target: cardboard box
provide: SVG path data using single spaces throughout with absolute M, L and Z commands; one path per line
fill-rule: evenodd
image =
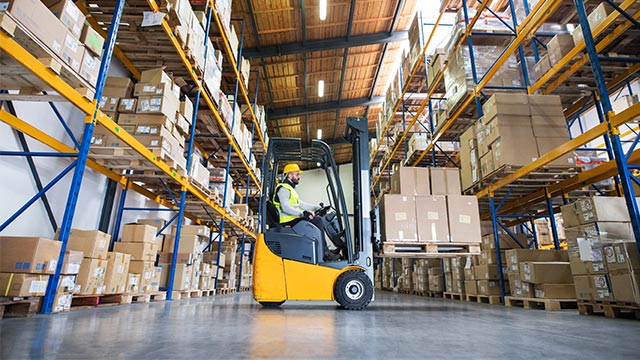
M 44 296 L 45 294 L 49 278 L 49 275 L 22 274 L 23 273 L 0 273 L 0 296 Z
M 105 85 L 103 92 L 103 96 L 121 98 L 119 97 L 127 98 L 131 98 L 133 93 L 134 85 L 132 81 L 128 78 L 108 76 Z
M 116 112 L 118 108 L 119 100 L 119 98 L 117 97 L 102 96 L 99 106 L 100 110 L 107 113 Z
M 14 0 L 9 2 L 8 7 L 5 11 L 9 13 L 19 22 L 24 26 L 56 54 L 61 55 L 63 45 L 67 31 L 65 27 L 41 1 L 37 0 Z
M 511 137 L 515 136 L 519 137 L 524 141 L 528 140 L 533 137 L 533 130 L 531 124 L 531 117 L 529 116 L 497 114 L 496 116 L 488 120 L 484 128 L 485 137 L 484 140 L 485 146 L 488 146 L 500 138 Z
M 549 58 L 547 54 L 546 54 L 540 58 L 538 62 L 534 65 L 534 76 L 537 81 L 551 69 L 551 64 L 549 60 Z
M 144 288 L 144 292 L 149 293 L 158 292 L 160 288 L 160 284 L 162 269 L 161 267 L 154 267 L 154 269 L 151 280 L 148 285 Z
M 423 242 L 450 242 L 446 197 L 441 195 L 434 195 L 432 196 L 415 196 L 416 216 L 418 236 L 418 241 Z
M 519 263 L 527 261 L 536 262 L 569 262 L 568 252 L 565 250 L 545 250 L 523 249 L 512 249 L 505 252 L 507 261 L 508 271 L 511 272 L 520 272 Z
M 52 310 L 54 313 L 67 311 L 70 310 L 73 294 L 72 292 L 68 292 L 64 293 L 57 293 L 55 296 L 53 305 Z
M 576 275 L 573 280 L 576 293 L 576 298 L 579 300 L 593 300 L 591 295 L 593 291 L 593 285 L 589 276 L 587 275 Z
M 64 258 L 61 270 L 61 274 L 69 275 L 73 275 L 78 274 L 84 256 L 82 251 L 67 250 L 64 255 Z
M 490 97 L 482 106 L 484 117 L 488 120 L 490 120 L 498 114 L 505 115 L 513 115 L 530 116 L 530 110 L 528 104 L 528 96 L 524 94 L 519 94 L 509 92 L 511 93 L 497 93 Z
M 61 242 L 44 238 L 34 237 L 0 236 L 0 272 L 53 274 L 56 270 L 61 248 Z
M 146 243 L 158 245 L 157 236 L 156 238 L 157 229 L 155 226 L 143 224 L 124 224 L 121 240 L 121 242 L 140 243 Z
M 468 295 L 478 295 L 478 291 L 477 282 L 474 280 L 465 280 L 464 285 L 465 289 L 465 293 Z
M 176 269 L 175 269 L 173 289 L 176 290 L 189 290 L 191 287 L 191 283 L 193 275 L 193 267 L 185 265 L 176 265 Z
M 564 119 L 564 112 L 560 97 L 557 95 L 540 95 L 530 94 L 528 97 L 529 106 L 531 115 L 546 118 L 562 119 L 562 122 L 557 124 L 566 126 L 566 123 Z
M 609 274 L 611 289 L 614 297 L 617 302 L 626 302 L 640 304 L 640 278 L 637 272 L 621 271 L 617 271 Z
M 124 113 L 119 115 L 118 124 L 123 126 L 128 125 L 136 126 L 136 131 L 140 134 L 147 134 L 156 135 L 160 133 L 160 128 L 163 128 L 167 130 L 171 130 L 174 123 L 174 119 L 163 115 L 128 114 Z M 146 126 L 146 130 L 140 129 L 139 126 Z
M 497 265 L 479 265 L 474 267 L 475 279 L 480 280 L 499 280 L 500 271 Z
M 71 32 L 76 38 L 80 38 L 81 36 L 85 20 L 85 16 L 78 8 L 74 1 L 70 0 L 41 0 L 49 9 Z
M 569 140 L 569 135 L 566 123 L 564 117 L 559 116 L 531 115 L 531 123 L 533 128 L 533 132 L 534 136 L 539 137 L 551 137 L 564 139 L 565 142 Z
M 199 236 L 191 235 L 182 235 L 181 233 L 180 240 L 178 247 L 178 253 L 197 253 L 201 252 L 203 248 L 205 243 L 208 243 L 208 238 L 206 239 Z M 174 252 L 174 235 L 167 235 L 163 247 L 163 252 Z
M 104 294 L 111 294 L 124 293 L 126 289 L 129 271 L 131 256 L 128 254 L 113 252 L 108 252 L 107 264 L 104 282 L 105 288 Z
M 531 127 L 509 127 L 501 130 L 501 136 L 491 146 L 495 170 L 504 165 L 523 166 L 530 163 L 538 158 L 538 149 L 534 139 Z
M 131 255 L 131 260 L 148 261 L 155 261 L 159 249 L 157 245 L 148 243 L 131 243 L 115 242 L 114 245 L 114 251 L 129 254 Z
M 438 275 L 434 276 L 429 276 L 428 281 L 428 287 L 429 291 L 435 292 L 439 292 L 443 291 L 443 276 L 441 275 Z
M 630 221 L 624 197 L 612 197 L 592 196 L 592 197 L 580 199 L 576 202 L 580 224 L 586 224 L 594 222 L 628 222 Z
M 482 155 L 482 156 L 479 161 L 480 161 L 480 165 L 481 173 L 482 177 L 486 177 L 491 174 L 496 170 L 495 163 L 493 158 L 493 154 L 491 151 L 486 154 Z
M 105 41 L 105 38 L 92 28 L 90 24 L 86 23 L 83 27 L 82 33 L 80 37 L 80 41 L 85 45 L 85 49 L 95 56 L 99 59 L 101 56 Z
M 480 264 L 483 265 L 498 265 L 498 258 L 495 249 L 483 249 L 480 254 Z M 501 254 L 501 258 L 500 256 L 502 266 L 506 268 L 506 259 L 505 255 L 504 250 L 500 252 Z
M 477 283 L 477 291 L 478 295 L 501 295 L 500 286 L 500 285 L 499 281 L 491 280 L 478 280 Z
M 157 270 L 155 266 L 153 261 L 147 261 L 131 260 L 129 267 L 129 272 L 135 274 L 140 274 L 140 281 L 138 285 L 139 291 L 146 292 L 149 286 L 154 282 L 156 275 Z
M 136 98 L 120 98 L 117 110 L 120 113 L 134 113 L 136 112 L 137 100 Z
M 94 86 L 97 84 L 97 80 L 101 63 L 100 58 L 92 54 L 85 50 L 83 56 L 79 74 L 92 85 Z
M 98 230 L 87 230 L 71 229 L 69 236 L 67 247 L 69 250 L 82 251 L 85 258 L 89 258 L 106 259 L 109 246 L 111 240 L 111 236 Z
M 415 207 L 415 201 L 413 196 L 398 195 L 392 194 L 388 194 L 383 197 L 380 209 L 381 225 L 382 236 L 384 241 L 418 241 L 416 212 Z
M 225 254 L 223 253 L 219 253 L 219 256 L 217 251 L 212 251 L 208 252 L 204 252 L 203 255 L 203 263 L 216 264 L 224 264 L 226 263 Z M 220 257 L 219 262 L 218 261 L 218 256 Z
M 624 243 L 617 243 L 604 246 L 603 250 L 607 268 L 610 272 L 619 271 L 636 272 L 640 272 L 640 255 L 638 252 L 637 244 L 634 242 L 626 242 Z
M 74 35 L 67 31 L 65 35 L 63 44 L 62 48 L 61 57 L 72 69 L 79 73 L 81 68 L 82 63 L 84 54 L 84 46 L 80 42 Z
M 537 148 L 538 150 L 538 154 L 540 157 L 548 153 L 552 150 L 565 143 L 569 140 L 568 138 L 558 137 L 536 137 L 535 139 Z M 575 157 L 573 152 L 569 152 L 553 161 L 548 163 L 549 166 L 575 166 Z M 562 128 L 558 128 L 558 133 L 562 134 L 563 128 L 566 132 L 566 127 Z M 550 127 L 546 129 L 555 129 Z
M 576 292 L 574 284 L 535 284 L 535 298 L 558 299 L 576 299 Z
M 172 79 L 165 73 L 162 67 L 156 68 L 144 71 L 141 74 L 140 83 L 151 83 L 155 84 L 164 83 L 173 83 Z
M 195 258 L 194 253 L 178 253 L 176 257 L 176 264 L 181 264 L 190 265 L 194 262 Z M 158 264 L 171 264 L 172 260 L 173 252 L 160 252 L 158 258 Z M 224 254 L 221 255 L 224 256 Z
M 431 195 L 428 168 L 401 167 L 393 173 L 391 181 L 391 193 L 396 194 L 409 195 L 413 196 L 418 195 Z
M 430 167 L 430 174 L 431 194 L 436 195 L 461 195 L 460 173 L 457 168 L 438 168 Z M 417 181 L 423 181 L 421 176 Z
M 521 280 L 535 284 L 571 284 L 573 280 L 572 279 L 571 267 L 569 262 L 543 262 L 523 261 L 519 265 Z
M 192 120 L 194 111 L 193 104 L 188 98 L 186 98 L 180 102 L 179 112 L 188 122 L 190 124 Z
M 80 268 L 80 271 L 77 276 L 76 283 L 79 290 L 78 290 L 77 294 L 86 295 L 104 294 L 105 288 L 104 283 L 108 261 L 106 260 L 91 258 L 84 258 Z
M 574 42 L 572 35 L 568 34 L 557 34 L 551 39 L 547 45 L 547 48 L 550 65 L 553 66 L 556 64 L 575 47 Z
M 76 285 L 76 275 L 61 275 L 59 278 L 58 285 L 56 291 L 56 293 L 65 293 L 69 292 L 73 293 L 75 291 Z
M 481 235 L 478 204 L 476 196 L 447 195 L 447 200 L 449 227 L 451 242 L 481 243 Z
M 135 97 L 144 96 L 157 96 L 164 95 L 168 97 L 173 96 L 179 98 L 180 94 L 179 89 L 174 86 L 172 82 L 152 83 L 147 83 L 142 82 L 135 84 L 133 94 Z
M 165 115 L 171 118 L 175 118 L 179 108 L 179 101 L 174 95 L 166 95 L 159 96 L 139 96 L 136 108 L 136 113 L 161 114 Z
M 139 286 L 141 276 L 142 275 L 138 274 L 129 273 L 127 279 L 127 285 L 126 292 L 129 293 L 138 293 L 140 289 Z
M 592 32 L 595 31 L 598 26 L 615 10 L 607 4 L 603 2 L 591 12 L 588 16 L 588 21 Z M 584 41 L 584 37 L 581 26 L 578 25 L 572 34 L 573 41 L 576 46 Z

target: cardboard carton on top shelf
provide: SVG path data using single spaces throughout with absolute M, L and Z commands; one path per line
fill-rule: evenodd
M 82 33 L 80 37 L 80 41 L 84 44 L 86 49 L 95 56 L 99 59 L 101 57 L 103 48 L 104 46 L 105 38 L 92 28 L 90 24 L 86 23 L 83 28 Z
M 140 83 L 157 84 L 164 83 L 173 83 L 171 77 L 165 72 L 163 68 L 156 68 L 148 70 L 141 72 Z
M 535 140 L 538 151 L 539 156 L 542 156 L 548 153 L 552 150 L 565 143 L 569 140 L 568 137 L 536 137 Z M 548 163 L 547 166 L 575 166 L 575 156 L 573 152 L 570 152 L 561 156 L 557 159 L 553 161 Z M 558 128 L 560 135 L 564 131 L 566 131 L 566 127 Z
M 105 85 L 103 92 L 103 97 L 121 97 L 128 98 L 132 97 L 134 86 L 133 82 L 129 78 L 121 77 L 116 77 L 108 76 Z
M 611 13 L 615 11 L 609 4 L 603 2 L 591 12 L 588 16 L 588 21 L 592 32 L 596 30 L 596 29 Z M 582 29 L 580 25 L 578 25 L 572 34 L 572 37 L 575 45 L 580 44 L 584 39 Z
M 65 30 L 66 34 L 65 34 L 62 48 L 61 57 L 72 69 L 79 73 L 80 71 L 84 53 L 85 49 L 83 44 L 74 36 L 67 30 Z
M 496 93 L 483 104 L 483 109 L 484 117 L 489 121 L 497 115 L 499 114 L 504 115 L 510 115 L 529 116 L 530 112 L 527 95 L 523 94 L 505 93 Z
M 78 8 L 74 1 L 70 0 L 41 0 L 49 9 L 71 32 L 76 38 L 80 38 L 81 36 L 85 20 L 85 16 Z
M 97 78 L 99 74 L 100 65 L 101 63 L 100 58 L 92 54 L 85 49 L 82 59 L 79 74 L 93 86 L 97 85 Z
M 547 54 L 546 54 L 540 58 L 538 62 L 534 65 L 534 76 L 537 81 L 539 79 L 548 72 L 551 68 L 551 64 L 549 60 L 549 58 Z
M 574 48 L 574 41 L 572 35 L 568 34 L 557 34 L 551 39 L 547 45 L 547 49 L 549 58 L 550 65 L 553 66 L 556 64 Z

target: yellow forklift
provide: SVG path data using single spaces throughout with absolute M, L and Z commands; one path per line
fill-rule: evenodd
M 301 139 L 287 138 L 271 138 L 263 167 L 264 181 L 260 206 L 262 214 L 254 256 L 253 284 L 253 297 L 265 307 L 277 307 L 289 300 L 314 300 L 337 301 L 344 309 L 363 310 L 374 298 L 373 275 L 373 249 L 371 217 L 368 135 L 368 126 L 366 118 L 348 118 L 344 136 L 352 144 L 353 156 L 353 229 L 350 224 L 348 210 L 336 164 L 331 148 L 323 141 L 313 140 L 309 146 L 304 148 Z M 287 162 L 303 163 L 324 170 L 327 180 L 326 191 L 329 203 L 316 212 L 316 216 L 322 216 L 326 234 L 322 233 L 316 226 L 307 221 L 300 221 L 291 227 L 280 224 L 278 211 L 273 202 L 273 193 L 277 184 L 277 176 Z M 324 261 L 322 242 L 328 240 L 339 250 L 340 259 L 331 261 Z

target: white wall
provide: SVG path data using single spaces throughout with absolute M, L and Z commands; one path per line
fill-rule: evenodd
M 38 191 L 25 158 L 19 157 L 0 156 L 0 165 L 3 175 L 0 179 L 0 193 L 3 203 L 0 207 L 0 224 L 6 220 Z M 107 178 L 87 167 L 83 179 L 75 215 L 72 226 L 81 229 L 97 229 L 106 188 Z M 13 102 L 18 117 L 73 148 L 74 144 L 47 103 Z M 38 200 L 24 213 L 2 232 L 2 235 L 36 236 L 51 237 L 55 234 L 46 215 L 42 201 Z M 73 172 L 71 171 L 46 193 L 57 222 L 60 226 L 63 217 Z M 33 158 L 44 186 L 72 162 L 72 158 Z M 84 114 L 68 103 L 55 103 L 58 109 L 77 139 L 81 137 L 84 124 Z M 22 151 L 15 132 L 10 126 L 0 122 L 0 151 Z M 134 192 L 129 192 L 127 199 L 127 206 L 137 206 L 156 207 L 156 204 Z M 125 212 L 123 222 L 131 222 L 140 217 L 156 217 L 169 218 L 172 214 L 164 212 L 158 213 L 141 213 Z M 115 57 L 111 64 L 109 74 L 113 76 L 128 76 L 127 71 Z M 27 142 L 31 151 L 53 151 L 46 146 L 27 136 Z

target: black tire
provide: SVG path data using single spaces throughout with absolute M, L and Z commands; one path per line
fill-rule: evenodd
M 277 308 L 285 302 L 286 301 L 274 302 L 268 302 L 264 301 L 266 302 L 259 302 L 263 307 L 268 308 Z
M 365 272 L 358 270 L 349 270 L 339 276 L 334 285 L 334 296 L 337 302 L 344 308 L 350 310 L 361 310 L 367 307 L 371 301 L 373 296 L 373 284 Z

